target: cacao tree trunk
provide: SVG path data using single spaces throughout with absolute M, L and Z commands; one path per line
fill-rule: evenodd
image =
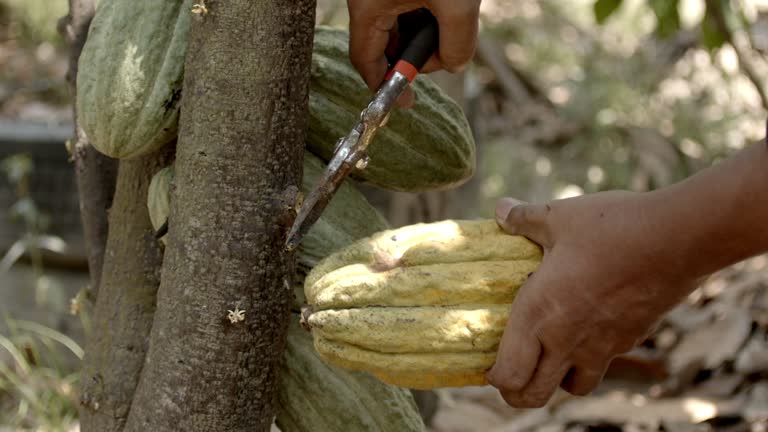
M 92 322 L 93 330 L 88 336 L 81 377 L 80 400 L 80 421 L 82 431 L 121 432 L 126 419 L 145 358 L 153 317 L 162 261 L 162 253 L 154 234 L 147 210 L 147 191 L 153 174 L 170 162 L 174 150 L 171 146 L 156 153 L 134 160 L 125 160 L 120 162 L 114 205 L 110 212 L 109 224 L 110 228 L 106 249 L 100 293 L 96 300 Z
M 165 256 L 147 357 L 128 418 L 125 431 L 268 431 L 275 413 L 277 378 L 284 348 L 291 303 L 294 257 L 283 249 L 286 235 L 294 219 L 299 192 L 306 125 L 309 79 L 315 12 L 314 0 L 289 1 L 207 0 L 191 27 L 182 99 L 180 131 Z M 244 311 L 240 321 L 233 311 Z

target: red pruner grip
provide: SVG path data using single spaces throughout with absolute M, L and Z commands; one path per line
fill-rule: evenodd
M 389 79 L 396 70 L 408 78 L 408 82 L 412 82 L 429 59 L 437 51 L 439 44 L 439 30 L 437 20 L 428 9 L 423 8 L 403 14 L 398 17 L 397 35 L 392 41 L 386 52 L 390 68 L 384 80 Z

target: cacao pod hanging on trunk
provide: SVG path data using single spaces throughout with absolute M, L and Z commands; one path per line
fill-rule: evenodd
M 415 389 L 424 389 L 485 384 L 484 372 L 493 365 L 511 305 L 519 288 L 541 262 L 542 248 L 523 237 L 505 234 L 493 220 L 473 221 L 447 220 L 429 224 L 418 224 L 381 232 L 345 247 L 322 260 L 307 276 L 304 287 L 308 305 L 303 318 L 313 333 L 315 346 L 321 357 L 332 364 L 356 370 L 368 371 L 388 383 Z
M 191 16 L 192 1 L 134 0 L 130 1 L 104 0 L 98 6 L 79 63 L 76 107 L 79 121 L 94 147 L 109 157 L 127 159 L 147 154 L 169 143 L 177 136 L 185 57 Z M 454 186 L 470 178 L 475 169 L 475 143 L 465 115 L 457 104 L 426 76 L 419 76 L 412 85 L 417 104 L 411 109 L 394 109 L 386 126 L 380 130 L 370 148 L 371 159 L 367 169 L 354 173 L 353 177 L 386 189 L 406 191 L 420 191 Z M 348 32 L 320 26 L 315 32 L 311 71 L 307 148 L 328 162 L 337 140 L 348 133 L 369 101 L 371 93 L 348 60 Z

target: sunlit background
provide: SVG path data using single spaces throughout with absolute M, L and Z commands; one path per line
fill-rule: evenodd
M 367 192 L 394 226 L 437 219 L 491 217 L 496 198 L 507 195 L 534 202 L 611 189 L 649 190 L 673 183 L 764 137 L 768 105 L 768 0 L 597 0 L 483 0 L 480 38 L 474 63 L 460 75 L 436 74 L 434 79 L 462 105 L 475 133 L 478 149 L 477 176 L 457 190 L 416 195 Z M 0 0 L 0 209 L 0 314 L 0 430 L 78 430 L 75 390 L 85 317 L 79 314 L 78 294 L 88 282 L 73 170 L 65 144 L 72 132 L 72 114 L 66 81 L 67 49 L 57 30 L 57 20 L 67 13 L 67 0 Z M 767 264 L 763 260 L 737 266 L 712 284 L 752 279 L 755 294 L 768 314 L 768 297 L 763 282 Z M 319 0 L 317 23 L 346 27 L 346 1 Z M 691 423 L 717 417 L 716 403 L 695 399 L 678 404 Z M 442 392 L 434 430 L 453 431 L 443 412 L 455 411 L 460 396 Z M 691 298 L 690 308 L 716 302 L 720 293 L 710 287 Z M 755 319 L 751 337 L 765 337 L 767 323 Z M 479 431 L 498 426 L 475 419 Z M 614 399 L 596 399 L 607 408 Z M 626 395 L 627 403 L 637 405 L 637 399 Z

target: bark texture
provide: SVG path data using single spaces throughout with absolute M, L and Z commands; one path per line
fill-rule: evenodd
M 289 319 L 295 258 L 284 251 L 285 236 L 293 220 L 299 190 L 307 114 L 308 89 L 315 11 L 314 0 L 288 1 L 205 0 L 205 9 L 193 21 L 186 64 L 176 168 L 162 278 L 147 358 L 126 426 L 125 431 L 268 431 L 275 413 L 277 380 Z M 227 315 L 237 308 L 245 313 L 242 321 L 231 322 Z
M 75 146 L 75 160 L 76 178 L 80 200 L 80 211 L 84 234 L 90 279 L 90 287 L 87 298 L 94 303 L 99 293 L 102 282 L 103 266 L 109 228 L 108 217 L 108 212 L 113 203 L 118 165 L 116 160 L 107 157 L 96 151 L 91 145 L 81 128 L 77 125 L 77 142 Z
M 108 231 L 108 222 L 107 211 L 111 207 L 114 195 L 117 172 L 117 161 L 98 153 L 90 144 L 88 138 L 78 123 L 76 111 L 73 104 L 74 118 L 74 143 L 72 151 L 76 172 L 76 179 L 80 200 L 80 210 L 91 282 L 88 298 L 94 302 L 99 290 Z M 95 11 L 93 0 L 69 0 L 70 13 L 61 19 L 58 26 L 59 32 L 69 44 L 70 50 L 69 66 L 66 77 L 73 102 L 76 101 L 78 61 L 84 44 L 87 38 L 88 30 Z
M 169 146 L 157 153 L 134 160 L 121 161 L 118 174 L 115 204 L 110 213 L 109 230 L 101 289 L 95 305 L 91 331 L 87 341 L 82 373 L 80 399 L 80 421 L 82 431 L 116 432 L 121 430 L 125 422 L 145 358 L 155 307 L 156 294 L 160 283 L 160 270 L 162 262 L 162 252 L 154 236 L 147 209 L 147 190 L 153 174 L 170 162 L 173 146 Z

